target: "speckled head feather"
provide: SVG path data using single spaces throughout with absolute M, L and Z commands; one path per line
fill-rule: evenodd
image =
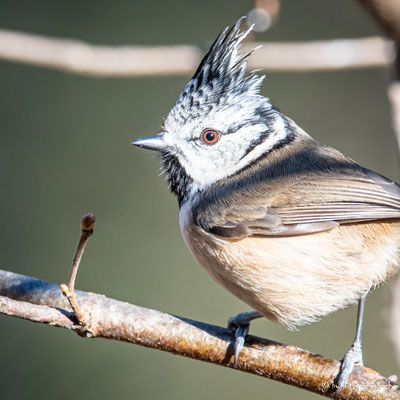
M 184 123 L 186 118 L 201 118 L 204 113 L 211 111 L 213 107 L 219 106 L 223 102 L 246 93 L 253 96 L 258 94 L 264 76 L 260 77 L 253 72 L 246 73 L 247 61 L 248 57 L 255 49 L 245 54 L 240 53 L 242 42 L 251 31 L 252 27 L 246 31 L 240 32 L 240 24 L 243 19 L 243 16 L 233 27 L 224 29 L 214 42 L 201 62 L 195 73 L 179 97 L 175 106 L 171 111 L 170 116 L 183 123 Z

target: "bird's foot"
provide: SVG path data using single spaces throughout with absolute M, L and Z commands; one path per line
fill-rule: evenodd
M 363 360 L 361 342 L 357 341 L 352 344 L 350 348 L 347 352 L 342 359 L 339 373 L 336 379 L 336 387 L 335 385 L 336 390 L 335 399 L 339 399 L 340 393 L 346 385 L 348 381 L 350 375 L 354 368 L 354 365 L 357 364 L 363 367 Z
M 234 366 L 236 369 L 239 354 L 243 348 L 245 341 L 247 335 L 249 331 L 251 321 L 262 316 L 259 312 L 254 311 L 252 312 L 246 312 L 240 313 L 236 316 L 229 319 L 228 322 L 228 329 L 235 333 L 234 356 Z

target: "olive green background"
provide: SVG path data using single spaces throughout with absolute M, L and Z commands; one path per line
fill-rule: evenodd
M 177 200 L 169 193 L 156 155 L 130 146 L 131 140 L 156 133 L 189 77 L 122 78 L 102 79 L 77 76 L 47 69 L 0 61 L 0 224 L 0 268 L 59 283 L 65 281 L 79 235 L 79 219 L 85 212 L 94 212 L 97 217 L 95 233 L 89 243 L 78 277 L 77 288 L 101 293 L 136 304 L 223 326 L 229 317 L 249 308 L 213 282 L 191 257 L 179 233 Z M 102 340 L 85 340 L 70 332 L 0 315 L 0 397 L 6 399 L 134 398 L 141 399 L 257 399 L 276 398 L 317 399 L 316 395 L 251 375 L 124 343 Z M 250 10 L 253 1 L 224 0 L 214 1 L 22 1 L 0 0 L 0 27 L 59 37 L 75 38 L 98 44 L 196 44 L 207 47 L 222 29 Z M 399 177 L 396 150 L 386 92 L 388 73 L 383 68 L 342 72 L 298 73 L 269 73 L 261 91 L 318 140 L 334 146 L 364 165 L 394 179 Z M 256 40 L 283 41 L 358 37 L 381 34 L 375 24 L 354 0 L 282 0 L 280 19 L 270 31 L 256 35 Z M 251 329 L 253 333 L 337 358 L 343 355 L 353 339 L 356 309 L 351 307 L 293 333 L 266 320 L 256 321 Z M 367 300 L 364 336 L 365 363 L 387 376 L 397 371 L 385 316 L 389 297 L 387 285 L 372 293 Z

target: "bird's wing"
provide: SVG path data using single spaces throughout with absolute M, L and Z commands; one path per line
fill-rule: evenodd
M 275 204 L 276 211 L 284 224 L 305 223 L 310 223 L 326 221 L 344 221 L 372 220 L 388 218 L 400 218 L 400 186 L 394 182 L 369 170 L 363 169 L 364 176 L 362 177 L 344 175 L 335 177 L 329 176 L 323 176 L 318 179 L 300 182 L 294 186 L 296 192 L 305 194 L 307 201 L 302 200 L 287 203 L 280 201 Z
M 359 166 L 349 159 L 343 159 L 332 168 L 327 166 L 333 163 L 325 163 L 323 167 L 319 164 L 315 167 L 308 167 L 308 173 L 293 173 L 297 170 L 275 174 L 259 174 L 251 179 L 251 183 L 243 186 L 236 182 L 234 186 L 226 186 L 214 192 L 213 196 L 206 196 L 194 212 L 194 219 L 196 223 L 209 232 L 226 237 L 238 238 L 255 235 L 268 236 L 287 236 L 300 235 L 329 230 L 343 223 L 382 219 L 400 218 L 400 186 L 384 177 Z

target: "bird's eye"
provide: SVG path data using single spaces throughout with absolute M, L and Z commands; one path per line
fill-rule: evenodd
M 202 139 L 204 143 L 211 145 L 211 144 L 215 144 L 218 140 L 220 135 L 219 134 L 217 131 L 209 129 L 206 129 L 202 134 Z

